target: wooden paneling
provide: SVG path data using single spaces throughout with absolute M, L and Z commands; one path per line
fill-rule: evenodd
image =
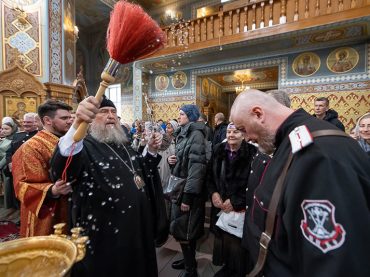
M 368 16 L 370 13 L 370 0 L 257 0 L 253 1 L 238 1 L 225 5 L 223 9 L 217 13 L 204 17 L 181 23 L 164 28 L 168 38 L 166 47 L 152 56 L 172 54 L 184 51 L 184 46 L 189 50 L 196 50 L 215 46 L 279 34 L 307 28 L 322 25 Z

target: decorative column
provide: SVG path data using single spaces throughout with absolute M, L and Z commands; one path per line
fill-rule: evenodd
M 49 79 L 51 83 L 62 83 L 63 79 L 62 74 L 62 11 L 63 7 L 62 4 L 62 0 L 49 0 L 48 12 L 49 16 L 49 31 L 48 29 L 49 35 Z
M 137 68 L 136 67 L 136 61 L 133 66 L 134 73 L 133 78 L 133 102 L 134 112 L 133 110 L 134 116 L 134 120 L 143 118 L 143 113 L 142 104 L 143 106 L 142 97 L 142 70 Z

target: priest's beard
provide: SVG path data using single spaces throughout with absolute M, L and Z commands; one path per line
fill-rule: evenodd
M 98 123 L 94 121 L 91 125 L 90 131 L 90 135 L 98 141 L 104 143 L 113 143 L 117 145 L 125 144 L 129 141 L 128 140 L 122 128 L 119 124 L 118 122 L 114 125 L 107 125 L 100 123 Z

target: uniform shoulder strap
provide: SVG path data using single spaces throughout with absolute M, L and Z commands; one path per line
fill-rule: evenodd
M 284 182 L 286 175 L 291 163 L 293 155 L 290 151 L 289 156 L 277 181 L 269 205 L 265 226 L 265 231 L 261 235 L 259 243 L 260 245 L 260 249 L 258 259 L 253 270 L 246 276 L 251 277 L 258 276 L 262 271 L 267 257 L 268 249 L 274 229 L 276 217 L 277 208 L 281 197 L 282 192 L 284 188 Z M 325 129 L 327 130 L 320 130 L 312 132 L 311 134 L 313 138 L 325 136 L 340 136 L 349 137 L 347 134 L 340 130 Z

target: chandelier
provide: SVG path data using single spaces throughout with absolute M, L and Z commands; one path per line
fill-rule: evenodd
M 241 70 L 235 71 L 234 76 L 234 78 L 238 80 L 241 84 L 240 86 L 236 86 L 235 89 L 236 94 L 238 94 L 242 92 L 247 89 L 250 89 L 250 86 L 248 86 L 244 85 L 245 82 L 250 81 L 252 80 L 251 71 L 250 69 L 245 69 L 247 70 Z
M 244 83 L 243 80 L 241 85 L 242 86 L 236 86 L 235 89 L 236 94 L 240 94 L 242 92 L 247 89 L 250 89 L 250 86 L 245 86 L 243 83 Z

